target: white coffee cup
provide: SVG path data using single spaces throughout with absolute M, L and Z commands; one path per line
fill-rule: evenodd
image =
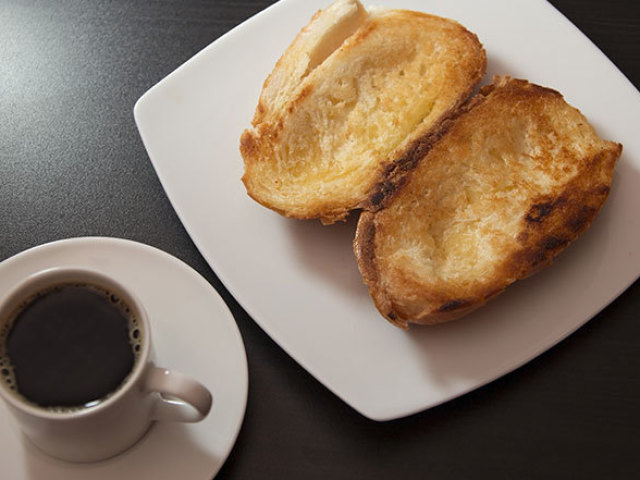
M 126 450 L 142 438 L 154 421 L 196 422 L 202 420 L 209 412 L 212 402 L 212 395 L 204 385 L 181 373 L 155 366 L 152 359 L 151 332 L 148 318 L 143 306 L 130 291 L 115 280 L 95 270 L 84 268 L 58 267 L 39 272 L 28 277 L 0 302 L 0 328 L 10 329 L 8 324 L 26 300 L 51 286 L 76 282 L 80 284 L 96 285 L 117 294 L 134 313 L 141 333 L 140 349 L 132 369 L 120 386 L 94 406 L 72 409 L 51 409 L 38 406 L 22 397 L 3 379 L 0 383 L 0 394 L 27 438 L 45 453 L 63 460 L 79 462 L 88 462 L 106 459 Z

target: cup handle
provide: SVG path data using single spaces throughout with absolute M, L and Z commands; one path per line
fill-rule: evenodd
M 145 390 L 149 392 L 155 392 L 159 394 L 152 413 L 152 419 L 164 421 L 197 422 L 204 419 L 209 412 L 212 404 L 212 396 L 207 388 L 195 380 L 179 372 L 158 367 L 150 366 L 146 375 Z

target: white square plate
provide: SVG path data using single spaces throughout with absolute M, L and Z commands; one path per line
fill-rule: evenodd
M 328 388 L 363 415 L 379 421 L 410 415 L 472 390 L 520 366 L 564 338 L 606 306 L 638 277 L 640 270 L 640 225 L 637 209 L 640 204 L 640 94 L 595 46 L 548 3 L 538 0 L 455 1 L 385 0 L 383 6 L 424 11 L 456 19 L 478 35 L 488 54 L 487 84 L 493 74 L 507 74 L 557 89 L 592 121 L 601 136 L 625 144 L 610 198 L 592 226 L 551 268 L 508 289 L 504 294 L 465 319 L 441 326 L 402 331 L 388 324 L 375 309 L 360 278 L 352 250 L 355 220 L 325 228 L 318 223 L 285 219 L 250 200 L 240 180 L 244 167 L 238 149 L 240 133 L 249 125 L 263 81 L 284 49 L 316 10 L 326 7 L 330 1 L 282 0 L 221 37 L 144 94 L 135 107 L 135 118 L 146 149 L 170 200 L 199 250 L 239 303 L 282 348 Z

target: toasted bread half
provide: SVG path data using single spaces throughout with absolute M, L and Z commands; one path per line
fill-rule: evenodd
M 357 0 L 339 0 L 328 8 L 317 13 L 295 38 L 265 82 L 251 127 L 242 134 L 240 148 L 244 161 L 245 171 L 242 179 L 250 196 L 260 203 L 286 216 L 303 219 L 320 218 L 325 224 L 344 219 L 350 211 L 366 201 L 381 174 L 417 140 L 425 136 L 466 100 L 484 75 L 486 64 L 485 53 L 476 36 L 454 21 L 413 11 L 377 9 L 367 12 Z
M 621 153 L 622 145 L 600 139 L 582 114 L 566 103 L 560 93 L 523 81 L 505 77 L 484 88 L 436 133 L 425 137 L 399 164 L 405 167 L 388 169 L 359 219 L 354 246 L 360 270 L 379 312 L 395 325 L 406 328 L 408 323 L 435 324 L 463 316 L 503 291 L 509 284 L 526 277 L 547 265 L 588 227 L 610 192 L 615 162 Z

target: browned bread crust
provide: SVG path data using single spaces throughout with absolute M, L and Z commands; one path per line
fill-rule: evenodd
M 318 13 L 300 33 L 276 65 L 265 84 L 250 128 L 242 134 L 240 147 L 245 169 L 242 179 L 250 196 L 263 205 L 289 217 L 304 219 L 319 218 L 326 224 L 344 219 L 351 210 L 366 202 L 377 180 L 414 141 L 424 136 L 467 99 L 484 74 L 486 66 L 485 52 L 476 36 L 454 21 L 422 13 L 403 10 L 375 10 L 367 13 L 356 0 L 340 0 L 327 9 Z
M 581 113 L 567 104 L 557 91 L 505 77 L 484 88 L 437 131 L 424 137 L 381 177 L 359 219 L 354 247 L 363 278 L 378 309 L 391 322 L 405 329 L 409 323 L 434 324 L 459 318 L 502 292 L 508 285 L 545 267 L 589 226 L 610 192 L 615 163 L 621 153 L 622 145 L 600 139 Z

